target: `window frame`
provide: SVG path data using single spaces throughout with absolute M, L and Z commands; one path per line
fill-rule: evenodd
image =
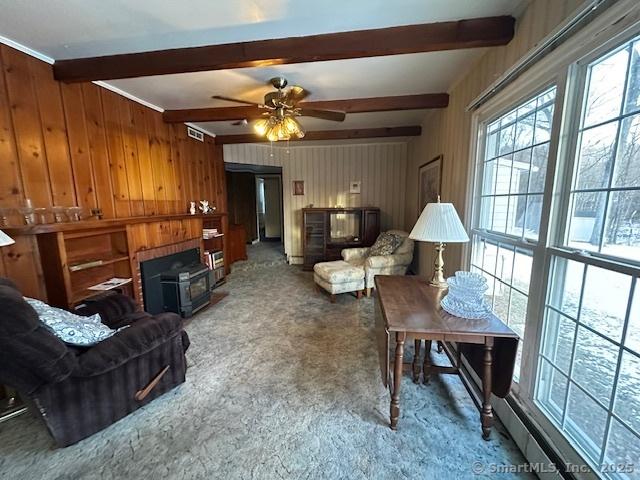
M 599 17 L 536 64 L 523 76 L 517 79 L 498 95 L 472 113 L 467 188 L 465 212 L 470 233 L 478 224 L 480 204 L 477 200 L 483 177 L 477 172 L 485 153 L 485 134 L 487 125 L 494 119 L 514 108 L 555 82 L 557 88 L 542 214 L 538 243 L 533 245 L 526 241 L 524 247 L 534 251 L 527 315 L 527 342 L 523 347 L 521 378 L 509 396 L 566 463 L 581 465 L 589 462 L 536 404 L 536 380 L 538 372 L 538 354 L 543 339 L 544 313 L 552 259 L 555 254 L 585 264 L 585 256 L 561 245 L 568 228 L 570 194 L 582 105 L 581 101 L 576 102 L 575 97 L 580 95 L 579 85 L 584 85 L 587 69 L 584 65 L 640 34 L 640 6 L 629 0 L 622 0 L 619 4 L 609 7 Z M 617 270 L 637 272 L 637 267 L 632 263 L 609 257 L 602 258 L 594 253 L 586 259 L 589 263 Z M 463 265 L 469 268 L 472 260 L 471 241 L 463 248 Z M 578 478 L 597 479 L 602 477 L 592 472 L 582 473 Z M 482 236 L 491 237 L 491 232 L 482 232 Z M 635 288 L 640 288 L 639 278 Z M 494 240 L 505 240 L 501 237 Z
M 469 207 L 471 223 L 469 230 L 472 236 L 477 235 L 495 242 L 505 242 L 513 247 L 532 251 L 532 269 L 528 295 L 526 335 L 527 339 L 522 346 L 521 375 L 518 383 L 513 383 L 513 393 L 520 398 L 533 394 L 535 375 L 530 375 L 537 370 L 537 348 L 539 344 L 539 333 L 542 327 L 542 320 L 540 316 L 540 292 L 542 288 L 542 273 L 545 269 L 550 218 L 548 214 L 553 200 L 554 181 L 560 133 L 559 129 L 552 127 L 550 137 L 542 207 L 538 240 L 517 237 L 506 233 L 500 234 L 485 229 L 479 228 L 484 161 L 486 146 L 487 129 L 489 124 L 516 107 L 523 104 L 552 87 L 556 87 L 556 93 L 552 126 L 558 125 L 562 118 L 565 96 L 566 72 L 553 72 L 512 92 L 508 89 L 495 101 L 478 110 L 474 116 L 474 127 L 477 134 L 477 143 L 474 149 L 473 166 L 471 173 L 473 188 Z M 464 263 L 468 270 L 471 265 L 471 256 L 472 248 L 470 244 Z
M 572 384 L 606 411 L 607 415 L 605 431 L 600 458 L 602 465 L 606 461 L 605 454 L 610 432 L 610 423 L 615 419 L 630 430 L 632 435 L 640 439 L 640 435 L 629 426 L 627 421 L 621 418 L 614 408 L 619 377 L 622 365 L 624 351 L 637 356 L 639 352 L 635 352 L 625 345 L 635 292 L 640 288 L 640 271 L 635 267 L 574 252 L 550 247 L 548 257 L 550 265 L 554 257 L 574 261 L 583 266 L 582 281 L 580 292 L 581 303 L 583 298 L 588 267 L 592 266 L 631 276 L 628 297 L 620 340 L 614 340 L 597 332 L 576 315 L 576 319 L 569 319 L 575 323 L 575 330 L 569 372 L 564 372 L 540 350 L 537 356 L 545 359 L 551 368 L 561 373 L 568 381 L 563 412 L 558 412 L 565 421 L 570 384 Z M 611 344 L 618 352 L 610 397 L 606 404 L 574 379 L 572 373 L 578 341 L 577 333 L 580 328 L 588 330 Z M 547 307 L 547 294 L 550 290 L 552 280 L 549 268 L 543 301 L 543 316 Z M 537 404 L 539 385 L 534 383 L 533 396 L 532 400 Z M 549 307 L 558 314 L 567 317 L 566 313 L 555 307 Z M 533 375 L 536 379 L 540 365 L 537 365 Z M 546 407 L 541 407 L 535 406 L 543 411 Z M 543 317 L 542 328 L 544 329 L 545 323 Z M 544 339 L 540 335 L 540 344 Z M 554 428 L 559 428 L 553 423 Z
M 544 337 L 546 298 L 552 282 L 551 269 L 554 256 L 574 261 L 584 266 L 585 277 L 589 266 L 599 267 L 607 270 L 629 275 L 631 279 L 630 289 L 620 345 L 611 342 L 613 347 L 619 350 L 613 380 L 611 395 L 606 408 L 607 417 L 600 461 L 606 462 L 605 454 L 611 430 L 611 421 L 618 416 L 613 410 L 622 362 L 625 349 L 624 343 L 630 320 L 630 312 L 635 291 L 640 285 L 640 262 L 630 259 L 624 259 L 599 252 L 585 252 L 568 245 L 571 222 L 571 196 L 577 171 L 578 151 L 588 85 L 590 64 L 640 35 L 640 23 L 633 27 L 611 38 L 567 66 L 567 96 L 564 107 L 565 111 L 560 128 L 563 132 L 564 144 L 560 146 L 558 161 L 560 168 L 558 176 L 555 180 L 554 192 L 558 200 L 548 216 L 553 220 L 549 238 L 549 244 L 545 251 L 545 272 L 541 291 L 540 314 L 539 320 L 540 330 L 537 335 L 538 350 L 532 374 L 531 397 L 526 400 L 534 402 L 534 409 L 544 411 L 537 404 L 538 389 L 536 382 L 540 367 L 537 360 L 542 356 L 541 347 Z M 564 420 L 571 382 L 575 383 L 570 370 L 567 374 L 563 373 L 569 380 L 565 394 L 565 410 L 562 414 Z M 577 335 L 580 324 L 576 318 L 576 330 L 572 348 L 572 366 L 578 340 Z M 593 395 L 578 384 L 577 388 L 597 403 L 602 404 Z M 563 435 L 554 422 L 547 419 L 545 423 L 549 422 L 559 435 Z M 584 462 L 596 466 L 593 461 L 578 453 Z M 581 286 L 581 298 L 584 293 L 586 277 Z M 558 369 L 553 362 L 547 361 L 551 368 Z M 618 478 L 603 474 L 602 478 Z M 576 450 L 571 441 L 568 441 L 572 449 Z M 610 181 L 605 191 L 610 191 Z

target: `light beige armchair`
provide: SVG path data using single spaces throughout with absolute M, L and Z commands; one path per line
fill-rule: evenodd
M 393 254 L 382 256 L 369 256 L 369 248 L 354 248 L 342 250 L 342 254 L 343 260 L 354 266 L 364 267 L 365 272 L 365 285 L 367 297 L 369 296 L 374 285 L 374 275 L 404 275 L 413 258 L 414 241 L 410 239 L 407 232 L 396 230 L 391 230 L 388 232 L 404 237 L 404 241 L 396 250 Z

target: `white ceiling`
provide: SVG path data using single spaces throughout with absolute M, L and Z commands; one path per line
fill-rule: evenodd
M 52 59 L 61 59 L 305 35 L 509 14 L 517 16 L 526 0 L 324 0 L 189 0 L 106 0 L 0 0 L 0 35 Z M 441 52 L 192 73 L 110 81 L 108 83 L 131 95 L 164 109 L 197 108 L 233 104 L 211 100 L 210 95 L 217 94 L 259 101 L 270 88 L 264 84 L 272 76 L 283 75 L 293 84 L 299 84 L 313 93 L 307 100 L 323 100 L 443 92 L 483 53 L 484 49 Z M 421 124 L 425 111 L 349 114 L 343 124 L 307 118 L 301 119 L 308 129 L 384 127 Z M 211 133 L 220 134 L 249 132 L 251 127 L 231 126 L 229 122 L 208 122 L 199 126 Z

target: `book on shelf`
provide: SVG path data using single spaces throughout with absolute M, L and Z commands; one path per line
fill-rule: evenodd
M 224 234 L 218 232 L 218 229 L 214 228 L 204 228 L 203 231 L 203 238 L 206 239 L 216 238 L 224 236 Z
M 204 253 L 204 261 L 210 270 L 213 270 L 212 258 L 211 257 L 210 252 L 206 251 Z
M 132 278 L 122 278 L 114 277 L 99 284 L 89 287 L 88 286 L 88 290 L 99 291 L 105 291 L 110 290 L 121 287 L 132 282 Z
M 210 270 L 215 270 L 224 267 L 224 259 L 222 251 L 205 251 L 205 262 Z

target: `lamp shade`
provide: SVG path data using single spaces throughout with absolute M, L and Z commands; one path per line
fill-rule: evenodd
M 452 203 L 430 203 L 426 205 L 409 236 L 412 240 L 440 243 L 453 243 L 468 242 L 469 238 L 455 209 Z
M 0 230 L 0 247 L 11 245 L 15 243 L 15 241 L 10 237 L 6 234 Z

